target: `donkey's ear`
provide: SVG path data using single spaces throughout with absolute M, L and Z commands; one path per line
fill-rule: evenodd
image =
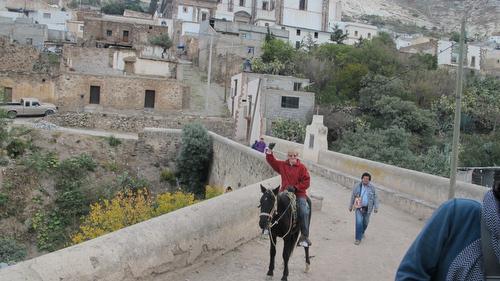
M 280 186 L 276 187 L 278 188 L 273 189 L 273 192 L 276 196 L 279 192 Z
M 261 184 L 260 186 L 261 188 L 261 192 L 264 193 L 265 193 L 267 189 Z

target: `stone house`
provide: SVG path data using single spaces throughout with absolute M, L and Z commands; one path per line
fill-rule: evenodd
M 4 17 L 0 17 L 0 36 L 8 37 L 10 41 L 32 46 L 40 50 L 44 48 L 44 43 L 48 40 L 49 36 L 48 29 L 46 25 L 40 24 L 36 24 L 33 19 L 19 17 L 14 19 Z
M 88 16 L 84 18 L 84 25 L 83 38 L 85 46 L 94 47 L 105 47 L 114 46 L 134 48 L 140 48 L 144 46 L 150 45 L 150 40 L 155 37 L 164 34 L 168 34 L 172 37 L 173 26 L 168 26 L 167 21 L 159 18 L 154 18 L 148 19 L 109 15 L 104 14 L 99 16 Z
M 235 133 L 235 139 L 250 144 L 261 135 L 270 133 L 274 121 L 280 118 L 285 119 L 292 119 L 305 123 L 309 123 L 312 117 L 315 104 L 315 93 L 305 91 L 302 89 L 310 84 L 309 80 L 295 77 L 265 74 L 243 72 L 233 76 L 231 79 L 231 87 L 230 96 L 227 100 L 227 105 L 236 124 Z
M 438 66 L 445 67 L 455 67 L 458 65 L 459 49 L 459 45 L 454 42 L 442 40 L 439 40 L 437 44 L 437 52 Z M 480 71 L 482 68 L 482 62 L 485 50 L 482 47 L 471 44 L 465 44 L 465 60 L 464 67 L 471 70 Z
M 146 112 L 154 114 L 161 114 L 174 111 L 175 112 L 189 106 L 189 88 L 182 83 L 175 79 L 176 62 L 156 59 L 148 59 L 139 51 L 124 49 L 83 48 L 68 46 L 64 46 L 59 73 L 40 71 L 39 62 L 40 53 L 33 47 L 19 45 L 0 40 L 0 88 L 8 95 L 10 100 L 18 100 L 24 97 L 34 97 L 46 102 L 50 102 L 59 106 L 60 111 L 95 111 Z
M 490 75 L 492 75 L 498 78 L 500 78 L 500 47 L 499 49 L 491 48 L 486 48 L 484 56 L 484 62 L 482 66 L 484 72 Z
M 378 35 L 378 29 L 376 26 L 365 24 L 354 22 L 339 22 L 339 28 L 343 29 L 344 33 L 348 35 L 344 43 L 348 45 L 353 45 L 357 43 L 362 39 L 367 39 L 369 40 Z

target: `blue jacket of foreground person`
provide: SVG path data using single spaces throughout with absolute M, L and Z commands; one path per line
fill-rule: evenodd
M 453 199 L 444 203 L 435 212 L 411 246 L 404 257 L 396 274 L 396 280 L 454 280 L 465 280 L 469 281 L 484 280 L 483 265 L 483 257 L 481 247 L 481 219 L 484 219 L 491 238 L 487 245 L 491 245 L 497 261 L 500 261 L 500 196 L 498 192 L 490 190 L 484 196 L 483 204 L 467 199 Z

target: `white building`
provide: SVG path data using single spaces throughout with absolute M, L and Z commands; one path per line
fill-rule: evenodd
M 261 26 L 269 26 L 288 30 L 290 34 L 289 40 L 292 45 L 298 46 L 307 40 L 308 34 L 318 44 L 330 42 L 330 33 L 337 22 L 341 20 L 341 6 L 340 1 L 336 0 L 315 1 L 311 0 L 222 0 L 218 3 L 215 18 L 224 19 L 228 21 L 243 22 Z
M 500 44 L 500 32 L 496 32 L 492 34 L 488 39 L 489 42 L 497 44 Z
M 438 45 L 437 51 L 438 65 L 445 66 L 458 66 L 459 48 L 459 44 L 451 41 L 439 40 Z M 465 60 L 464 67 L 471 69 L 477 70 L 481 70 L 482 47 L 469 44 L 465 44 Z
M 68 12 L 55 10 L 39 10 L 37 11 L 29 12 L 28 17 L 33 19 L 36 23 L 47 25 L 48 29 L 51 30 L 63 31 L 67 31 L 66 22 L 72 19 L 72 15 Z
M 274 121 L 279 118 L 297 120 L 305 123 L 309 123 L 312 116 L 315 103 L 315 97 L 314 93 L 303 91 L 303 87 L 308 86 L 311 82 L 307 79 L 285 76 L 242 72 L 231 77 L 231 86 L 230 97 L 227 101 L 227 105 L 236 124 L 235 133 L 235 138 L 240 141 L 250 144 L 264 134 L 269 134 Z
M 209 19 L 215 15 L 218 0 L 164 0 L 166 4 L 165 9 L 162 13 L 164 16 L 175 21 L 181 21 L 181 26 L 180 35 L 191 34 L 198 34 L 201 22 Z
M 365 24 L 353 22 L 338 22 L 338 27 L 345 31 L 343 32 L 348 35 L 344 43 L 348 45 L 353 45 L 357 43 L 362 39 L 367 39 L 369 40 L 378 35 L 378 29 L 376 26 Z

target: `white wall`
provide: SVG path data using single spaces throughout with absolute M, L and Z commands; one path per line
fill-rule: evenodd
M 289 41 L 291 45 L 295 47 L 296 45 L 296 41 L 300 41 L 299 42 L 303 41 L 305 43 L 307 39 L 307 36 L 310 34 L 313 40 L 314 41 L 318 44 L 327 43 L 332 43 L 332 41 L 330 41 L 330 33 L 328 32 L 324 32 L 316 30 L 303 29 L 294 27 L 286 27 L 287 30 L 289 30 Z M 318 38 L 314 38 L 315 32 L 319 33 L 318 34 Z M 297 30 L 300 30 L 300 35 L 297 35 Z
M 191 34 L 198 34 L 200 30 L 200 25 L 199 23 L 191 22 L 182 22 L 182 33 L 180 34 L 185 35 L 186 33 Z
M 48 29 L 56 30 L 65 31 L 67 30 L 66 25 L 67 20 L 71 20 L 72 18 L 70 13 L 68 12 L 49 10 L 41 10 L 29 13 L 29 17 L 32 18 L 40 24 L 46 24 L 48 27 Z M 45 18 L 43 14 L 50 14 L 50 18 Z
M 452 54 L 453 54 L 452 50 L 456 47 L 458 51 L 458 43 L 453 48 L 452 46 L 454 42 L 441 40 L 438 43 L 438 65 L 458 65 L 458 52 L 456 52 L 457 56 L 456 62 L 452 62 Z M 463 66 L 472 69 L 481 70 L 481 47 L 477 46 L 470 45 L 466 45 L 466 64 Z
M 352 45 L 358 42 L 361 37 L 364 39 L 371 39 L 377 35 L 378 34 L 378 30 L 376 26 L 367 25 L 363 24 L 355 23 L 345 23 L 344 27 L 344 31 L 348 33 L 348 37 L 345 43 L 349 45 Z
M 195 8 L 191 6 L 187 6 L 179 5 L 178 8 L 177 19 L 184 21 L 195 22 L 197 17 L 196 10 Z
M 136 61 L 134 64 L 134 73 L 141 75 L 151 75 L 156 76 L 171 77 L 171 63 L 165 61 L 145 59 L 142 59 L 137 56 L 135 51 L 116 51 L 113 55 L 113 68 L 121 71 L 125 71 L 125 65 L 124 58 L 129 57 L 136 57 Z
M 307 0 L 307 10 L 299 10 L 299 0 L 289 0 L 284 2 L 283 19 L 283 25 L 303 28 L 317 30 L 321 30 L 322 24 L 321 25 L 322 17 L 322 1 L 314 0 Z

